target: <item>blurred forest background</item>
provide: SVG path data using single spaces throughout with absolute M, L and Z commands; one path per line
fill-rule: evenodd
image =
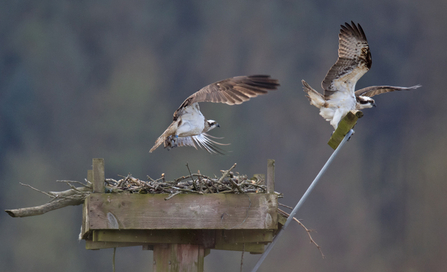
M 164 172 L 169 180 L 187 174 L 186 162 L 192 170 L 212 176 L 238 162 L 237 171 L 249 175 L 266 172 L 267 158 L 276 159 L 276 190 L 285 193 L 281 203 L 295 205 L 333 150 L 326 144 L 333 129 L 306 100 L 301 84 L 302 78 L 321 92 L 319 86 L 327 71 L 337 58 L 339 25 L 352 20 L 361 24 L 368 38 L 373 58 L 372 68 L 357 84 L 358 88 L 382 84 L 404 86 L 422 84 L 422 88 L 409 92 L 397 92 L 376 97 L 377 108 L 366 110 L 355 128 L 356 132 L 326 173 L 318 186 L 297 216 L 309 228 L 316 230 L 313 236 L 327 257 L 323 260 L 300 226 L 291 224 L 259 271 L 442 271 L 447 265 L 447 215 L 447 125 L 445 81 L 447 77 L 447 2 L 439 0 L 418 1 L 414 0 L 338 1 L 324 0 L 280 1 L 201 1 L 193 0 L 159 1 L 118 0 L 104 1 L 73 1 L 65 0 L 25 1 L 0 1 L 0 203 L 2 210 L 44 204 L 48 199 L 44 196 L 18 184 L 22 182 L 44 190 L 66 190 L 66 185 L 54 182 L 63 179 L 83 181 L 94 157 L 105 158 L 107 178 L 130 173 L 139 178 L 158 177 Z M 86 251 L 84 242 L 77 239 L 81 223 L 81 205 L 29 218 L 15 219 L 2 212 L 0 216 L 0 263 L 4 271 L 111 271 L 112 250 Z M 172 114 L 186 97 L 207 84 L 229 77 L 250 74 L 268 74 L 280 80 L 280 90 L 238 106 L 201 104 L 202 111 L 208 118 L 217 120 L 222 126 L 211 133 L 231 143 L 229 156 L 211 155 L 202 150 L 179 148 L 169 151 L 160 148 L 151 154 L 147 153 L 155 140 L 171 122 Z M 151 271 L 152 252 L 136 247 L 117 249 L 117 271 Z M 239 271 L 241 253 L 213 250 L 204 263 L 206 271 Z M 250 271 L 260 255 L 244 254 L 244 271 Z

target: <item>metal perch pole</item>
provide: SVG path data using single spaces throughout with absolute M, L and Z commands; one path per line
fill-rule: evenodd
M 351 136 L 355 132 L 351 129 L 346 135 L 343 139 L 340 144 L 329 158 L 320 171 L 309 187 L 290 214 L 290 215 L 282 228 L 278 233 L 262 255 L 253 269 L 252 272 L 256 272 L 275 244 L 281 235 L 288 225 L 293 219 L 293 218 L 308 196 L 314 188 L 321 177 L 325 172 L 336 156 L 339 151 L 346 142 Z

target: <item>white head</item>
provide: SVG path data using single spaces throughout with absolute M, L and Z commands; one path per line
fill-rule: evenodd
M 206 120 L 205 123 L 205 132 L 207 132 L 215 128 L 216 127 L 220 127 L 220 125 L 214 120 Z
M 357 99 L 357 104 L 356 109 L 359 110 L 363 109 L 368 108 L 376 107 L 375 101 L 371 97 L 363 96 L 358 96 Z

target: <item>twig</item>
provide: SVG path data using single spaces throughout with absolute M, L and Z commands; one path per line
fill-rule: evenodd
M 243 263 L 245 248 L 245 243 L 243 243 L 243 249 L 241 254 L 241 258 L 240 271 L 241 272 L 243 271 Z M 243 236 L 243 232 L 241 232 L 242 234 Z
M 38 189 L 30 185 L 19 182 L 19 184 L 23 186 L 28 187 L 36 191 L 46 195 L 52 198 L 54 197 L 53 195 L 49 193 Z
M 181 191 L 178 191 L 170 195 L 166 198 L 164 199 L 167 200 L 168 200 L 177 195 L 181 193 Z
M 180 191 L 188 192 L 192 193 L 203 194 L 203 192 L 199 191 L 197 191 L 189 189 L 185 189 L 176 187 L 171 187 L 174 189 Z
M 283 204 L 278 202 L 278 205 L 284 207 L 291 209 L 293 209 L 293 207 Z
M 209 193 L 213 193 L 212 187 L 209 186 L 207 182 L 205 182 L 207 181 L 203 182 L 207 188 L 209 192 Z M 213 187 L 214 189 L 215 187 L 217 194 L 219 192 L 217 188 L 214 186 Z
M 235 163 L 230 169 L 226 170 L 217 182 L 217 183 L 221 183 L 223 180 L 230 172 L 234 167 L 236 167 L 237 164 Z
M 56 182 L 63 183 L 68 183 L 68 184 L 72 183 L 76 183 L 83 186 L 87 187 L 91 186 L 91 183 L 89 182 L 85 184 L 81 182 L 77 181 L 67 180 L 56 180 Z
M 240 193 L 244 193 L 244 191 L 240 188 L 239 184 L 238 184 L 232 179 L 230 179 L 230 181 L 233 185 L 234 186 L 236 187 L 239 192 Z
M 320 252 L 322 258 L 326 258 L 325 257 L 321 249 L 321 248 L 315 241 L 312 237 L 310 233 L 313 231 L 311 230 L 309 230 L 305 225 L 300 222 L 297 218 L 293 217 L 293 221 L 294 219 L 298 224 L 304 228 L 309 238 L 311 243 L 315 245 Z M 285 216 L 287 217 L 291 216 L 288 213 L 278 208 L 278 212 L 279 212 Z M 288 207 L 286 205 L 282 205 L 280 206 L 284 206 Z
M 154 178 L 153 180 L 148 174 L 147 177 L 147 178 L 151 180 L 153 182 L 155 182 Z
M 191 180 L 192 180 L 192 183 L 195 190 L 197 190 L 197 189 L 194 178 L 193 178 L 188 164 L 187 162 L 186 166 L 189 172 Z
M 232 193 L 233 191 L 234 190 L 230 188 L 230 189 L 223 191 L 218 192 L 218 194 Z

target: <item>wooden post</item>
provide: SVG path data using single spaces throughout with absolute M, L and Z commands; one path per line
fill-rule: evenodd
M 205 251 L 203 245 L 181 244 L 156 244 L 154 246 L 154 250 L 153 257 L 154 255 L 153 272 L 204 272 L 204 263 Z
M 275 160 L 273 159 L 268 159 L 267 168 L 267 181 L 266 179 L 267 192 L 268 194 L 273 193 L 274 193 L 275 173 Z
M 104 163 L 104 159 L 102 158 L 93 158 L 92 162 L 92 166 L 93 184 L 93 192 L 96 193 L 104 193 L 105 189 L 104 181 L 105 181 Z

